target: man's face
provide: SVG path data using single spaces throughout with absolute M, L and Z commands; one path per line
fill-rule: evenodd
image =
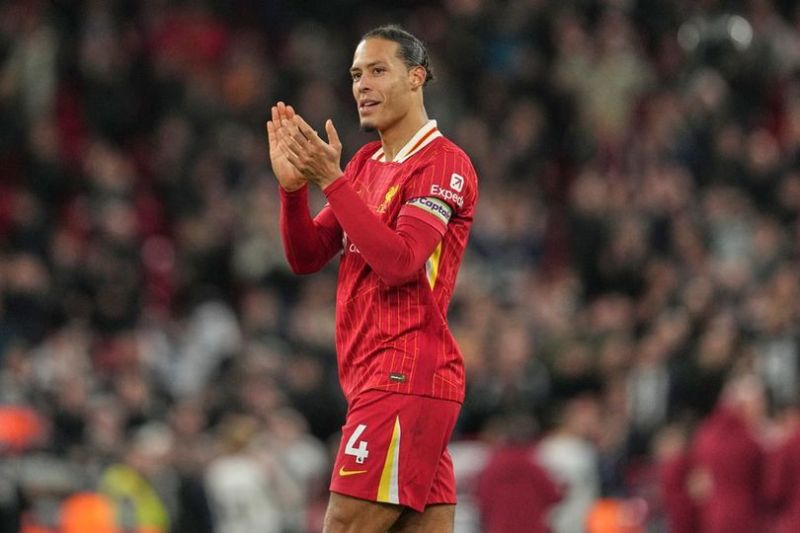
M 378 38 L 369 38 L 360 42 L 355 52 L 351 70 L 353 94 L 357 104 L 361 128 L 370 131 L 374 130 L 383 131 L 389 128 L 403 118 L 408 112 L 413 102 L 414 91 L 420 84 L 420 76 L 424 82 L 424 69 L 408 69 L 403 61 L 398 55 L 398 46 L 396 42 Z

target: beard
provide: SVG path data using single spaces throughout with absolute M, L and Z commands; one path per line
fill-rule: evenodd
M 371 133 L 377 131 L 377 127 L 374 124 L 370 123 L 362 123 L 360 126 L 361 131 L 368 133 Z

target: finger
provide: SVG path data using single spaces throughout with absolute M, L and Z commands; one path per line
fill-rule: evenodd
M 291 105 L 287 105 L 286 108 L 287 117 L 288 119 L 292 119 L 296 114 L 296 113 L 294 109 Z
M 282 102 L 278 102 L 277 109 L 279 117 L 279 121 L 277 125 L 277 131 L 278 131 L 284 134 L 294 135 L 299 131 L 293 120 L 287 119 L 288 110 L 292 107 L 286 105 Z M 291 115 L 296 117 L 296 112 Z
M 298 157 L 293 154 L 289 153 L 286 157 L 287 161 L 291 164 L 299 171 L 302 173 L 302 166 Z
M 279 118 L 277 106 L 272 106 L 271 109 L 271 119 L 273 123 L 276 127 L 279 123 L 280 118 Z
M 296 169 L 302 172 L 304 166 L 302 162 L 302 158 L 289 147 L 284 144 L 283 148 L 286 158 Z
M 311 139 L 298 128 L 293 126 L 290 130 L 291 132 L 291 137 L 298 143 L 303 144 L 307 144 Z
M 314 157 L 309 150 L 307 141 L 303 141 L 302 144 L 297 142 L 294 138 L 290 138 L 285 143 L 285 149 L 289 152 L 299 161 L 305 164 L 314 159 Z
M 277 146 L 277 140 L 274 123 L 271 120 L 267 122 L 266 126 L 268 142 L 269 149 L 271 153 L 274 151 Z
M 276 123 L 272 123 L 272 132 L 276 141 L 276 144 L 280 146 L 287 134 L 286 129 L 277 125 Z
M 295 122 L 299 115 L 294 114 L 294 120 L 284 120 L 284 126 L 281 130 L 282 138 L 285 144 L 293 150 L 298 157 L 308 154 L 309 146 L 309 138 L 301 132 Z
M 306 152 L 304 145 L 306 142 L 298 142 L 295 138 L 290 135 L 287 135 L 283 137 L 281 145 L 285 151 L 290 153 L 299 158 L 303 157 Z
M 288 137 L 284 137 L 278 144 L 282 155 L 288 157 L 290 154 L 297 158 L 301 158 L 304 153 L 301 147 L 292 138 Z
M 308 135 L 303 133 L 297 125 L 295 121 L 298 115 L 294 116 L 293 120 L 288 120 L 285 122 L 286 126 L 285 129 L 288 134 L 298 143 L 302 145 L 307 145 L 310 139 Z
M 329 144 L 333 147 L 338 151 L 341 151 L 342 145 L 340 139 L 331 119 L 327 119 L 325 126 Z
M 276 131 L 280 137 L 292 136 L 297 130 L 296 126 L 292 122 L 287 120 L 288 119 L 283 118 L 280 122 L 276 129 Z
M 293 118 L 293 122 L 298 129 L 306 138 L 311 139 L 316 136 L 316 132 L 311 127 L 298 113 Z
M 280 100 L 277 104 L 277 108 L 279 121 L 278 123 L 280 127 L 286 126 L 285 121 L 288 119 L 286 107 L 285 103 Z

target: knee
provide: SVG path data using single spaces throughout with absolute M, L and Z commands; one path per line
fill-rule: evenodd
M 397 519 L 403 509 L 399 507 L 360 500 L 336 494 L 332 494 L 325 516 L 323 533 L 385 533 Z
M 369 514 L 368 509 L 361 505 L 357 502 L 334 494 L 329 502 L 324 521 L 324 528 L 323 533 L 357 533 L 365 530 L 362 522 L 366 522 Z
M 342 506 L 331 504 L 330 503 L 327 508 L 324 520 L 323 533 L 347 533 L 352 530 L 353 531 L 352 527 L 354 523 L 354 515 Z

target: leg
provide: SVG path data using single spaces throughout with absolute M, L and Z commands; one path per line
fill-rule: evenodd
M 324 521 L 324 528 L 323 533 L 384 533 L 395 523 L 403 511 L 403 507 L 395 505 L 369 501 L 331 492 L 329 502 Z
M 420 513 L 414 511 L 410 509 L 406 509 L 395 524 L 389 531 L 391 533 L 452 533 L 454 529 L 454 525 L 455 505 L 449 504 L 436 504 L 427 506 L 424 512 Z

